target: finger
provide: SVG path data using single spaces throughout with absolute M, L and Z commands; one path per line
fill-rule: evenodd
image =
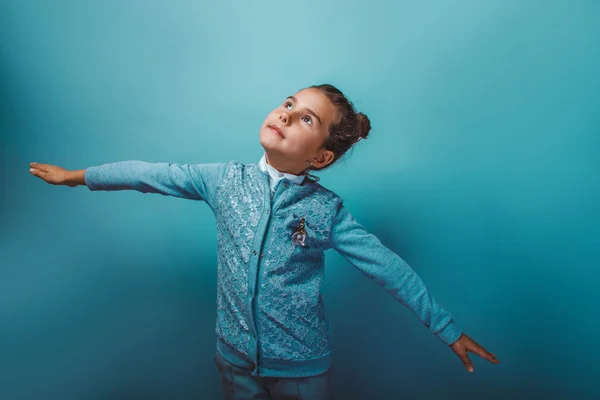
M 485 352 L 480 352 L 478 355 L 483 358 L 493 363 L 499 363 L 500 361 L 496 359 L 494 355 L 490 353 L 483 351 Z
M 499 363 L 499 360 L 497 360 L 494 354 L 489 352 L 479 345 L 475 346 L 477 347 L 469 348 L 468 350 L 491 362 L 495 363 Z
M 500 363 L 500 362 L 493 353 L 490 352 L 489 355 L 489 357 L 487 358 L 489 361 L 497 364 Z
M 473 366 L 471 362 L 471 361 L 466 353 L 466 352 L 463 354 L 459 355 L 460 358 L 463 363 L 469 372 L 473 372 L 474 370 Z
M 41 178 L 44 179 L 44 176 L 48 174 L 47 172 L 40 169 L 38 169 L 34 167 L 35 168 L 30 168 L 29 172 L 33 175 Z
M 45 172 L 49 172 L 48 165 L 44 164 L 37 164 L 37 163 L 33 165 L 33 168 Z

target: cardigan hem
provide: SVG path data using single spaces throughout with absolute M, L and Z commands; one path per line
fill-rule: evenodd
M 331 350 L 322 355 L 314 358 L 306 359 L 284 360 L 278 359 L 262 358 L 259 363 L 258 368 L 258 373 L 252 373 L 256 366 L 249 358 L 228 344 L 221 338 L 217 336 L 217 350 L 222 357 L 228 362 L 243 369 L 247 369 L 249 374 L 267 377 L 296 378 L 314 376 L 322 374 L 328 371 L 331 365 Z

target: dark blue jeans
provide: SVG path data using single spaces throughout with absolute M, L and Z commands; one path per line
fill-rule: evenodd
M 221 375 L 224 396 L 225 400 L 259 399 L 282 400 L 330 400 L 329 371 L 323 374 L 311 377 L 297 378 L 280 378 L 253 376 L 251 374 L 252 371 L 241 368 L 230 363 L 223 359 L 218 352 L 214 358 Z

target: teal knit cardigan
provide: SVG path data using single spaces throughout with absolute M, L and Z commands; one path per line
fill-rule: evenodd
M 107 164 L 86 168 L 85 181 L 89 190 L 133 190 L 204 201 L 215 214 L 218 252 L 217 263 L 217 349 L 226 360 L 241 367 L 250 368 L 253 375 L 277 377 L 300 377 L 317 375 L 326 371 L 331 364 L 331 332 L 320 291 L 324 273 L 324 251 L 333 249 L 413 312 L 417 317 L 439 340 L 448 345 L 458 340 L 461 334 L 450 313 L 443 309 L 428 291 L 423 281 L 408 264 L 360 225 L 344 205 L 342 198 L 307 176 L 300 186 L 284 178 L 278 183 L 272 197 L 267 173 L 260 170 L 257 163 L 245 164 L 238 161 L 200 164 L 152 163 L 134 160 Z M 294 233 L 304 233 L 303 241 L 291 240 Z

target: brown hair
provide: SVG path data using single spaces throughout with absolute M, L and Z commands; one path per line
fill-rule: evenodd
M 322 168 L 310 167 L 306 171 L 320 171 L 330 167 L 338 161 L 356 143 L 362 139 L 366 139 L 371 128 L 370 121 L 366 115 L 359 112 L 357 113 L 353 104 L 340 90 L 329 84 L 323 84 L 307 87 L 313 88 L 318 90 L 330 100 L 336 110 L 336 115 L 333 121 L 329 127 L 329 134 L 325 140 L 323 146 L 334 153 L 334 160 Z M 312 178 L 318 179 L 319 178 L 311 175 Z

